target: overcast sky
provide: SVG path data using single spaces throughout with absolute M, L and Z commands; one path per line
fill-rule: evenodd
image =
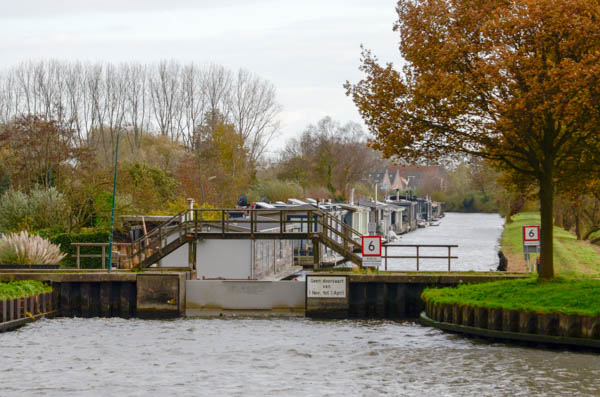
M 53 59 L 119 62 L 123 61 L 150 62 L 166 59 L 203 64 L 216 63 L 234 70 L 245 68 L 272 82 L 276 86 L 279 100 L 283 107 L 281 136 L 273 143 L 273 151 L 282 147 L 287 139 L 300 133 L 306 125 L 328 115 L 341 122 L 352 121 L 360 122 L 360 118 L 351 100 L 345 96 L 342 85 L 347 79 L 354 83 L 362 77 L 358 70 L 361 44 L 372 50 L 384 62 L 399 62 L 398 37 L 392 30 L 395 16 L 395 0 L 324 0 L 318 1 L 220 0 L 25 0 L 15 1 L 1 0 L 0 27 L 0 69 L 27 60 Z

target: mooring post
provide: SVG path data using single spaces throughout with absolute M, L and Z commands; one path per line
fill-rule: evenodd
M 416 249 L 416 251 L 417 271 L 419 271 L 419 247 L 417 244 Z

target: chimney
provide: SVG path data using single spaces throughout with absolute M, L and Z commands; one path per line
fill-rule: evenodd
M 350 191 L 350 204 L 354 205 L 354 194 L 355 190 L 353 187 Z

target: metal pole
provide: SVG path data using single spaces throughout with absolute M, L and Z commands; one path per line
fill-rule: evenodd
M 389 270 L 388 269 L 388 248 L 387 246 L 388 245 L 384 246 L 385 250 L 385 271 Z
M 112 269 L 112 252 L 113 242 L 114 228 L 115 206 L 116 187 L 117 175 L 117 171 L 118 153 L 119 141 L 121 130 L 119 130 L 116 137 L 116 145 L 115 156 L 114 173 L 113 186 L 112 205 L 111 226 L 110 233 L 109 248 L 108 269 L 109 273 Z
M 419 271 L 419 247 L 417 244 L 416 249 L 416 255 L 417 267 L 417 271 Z

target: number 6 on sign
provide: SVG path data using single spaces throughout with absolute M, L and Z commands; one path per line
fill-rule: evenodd
M 539 226 L 535 225 L 530 225 L 526 226 L 523 226 L 523 244 L 526 245 L 537 245 L 539 244 L 540 236 L 540 230 Z
M 377 257 L 381 256 L 381 246 L 382 244 L 380 236 L 362 236 L 362 253 L 363 257 L 372 256 L 377 256 Z

